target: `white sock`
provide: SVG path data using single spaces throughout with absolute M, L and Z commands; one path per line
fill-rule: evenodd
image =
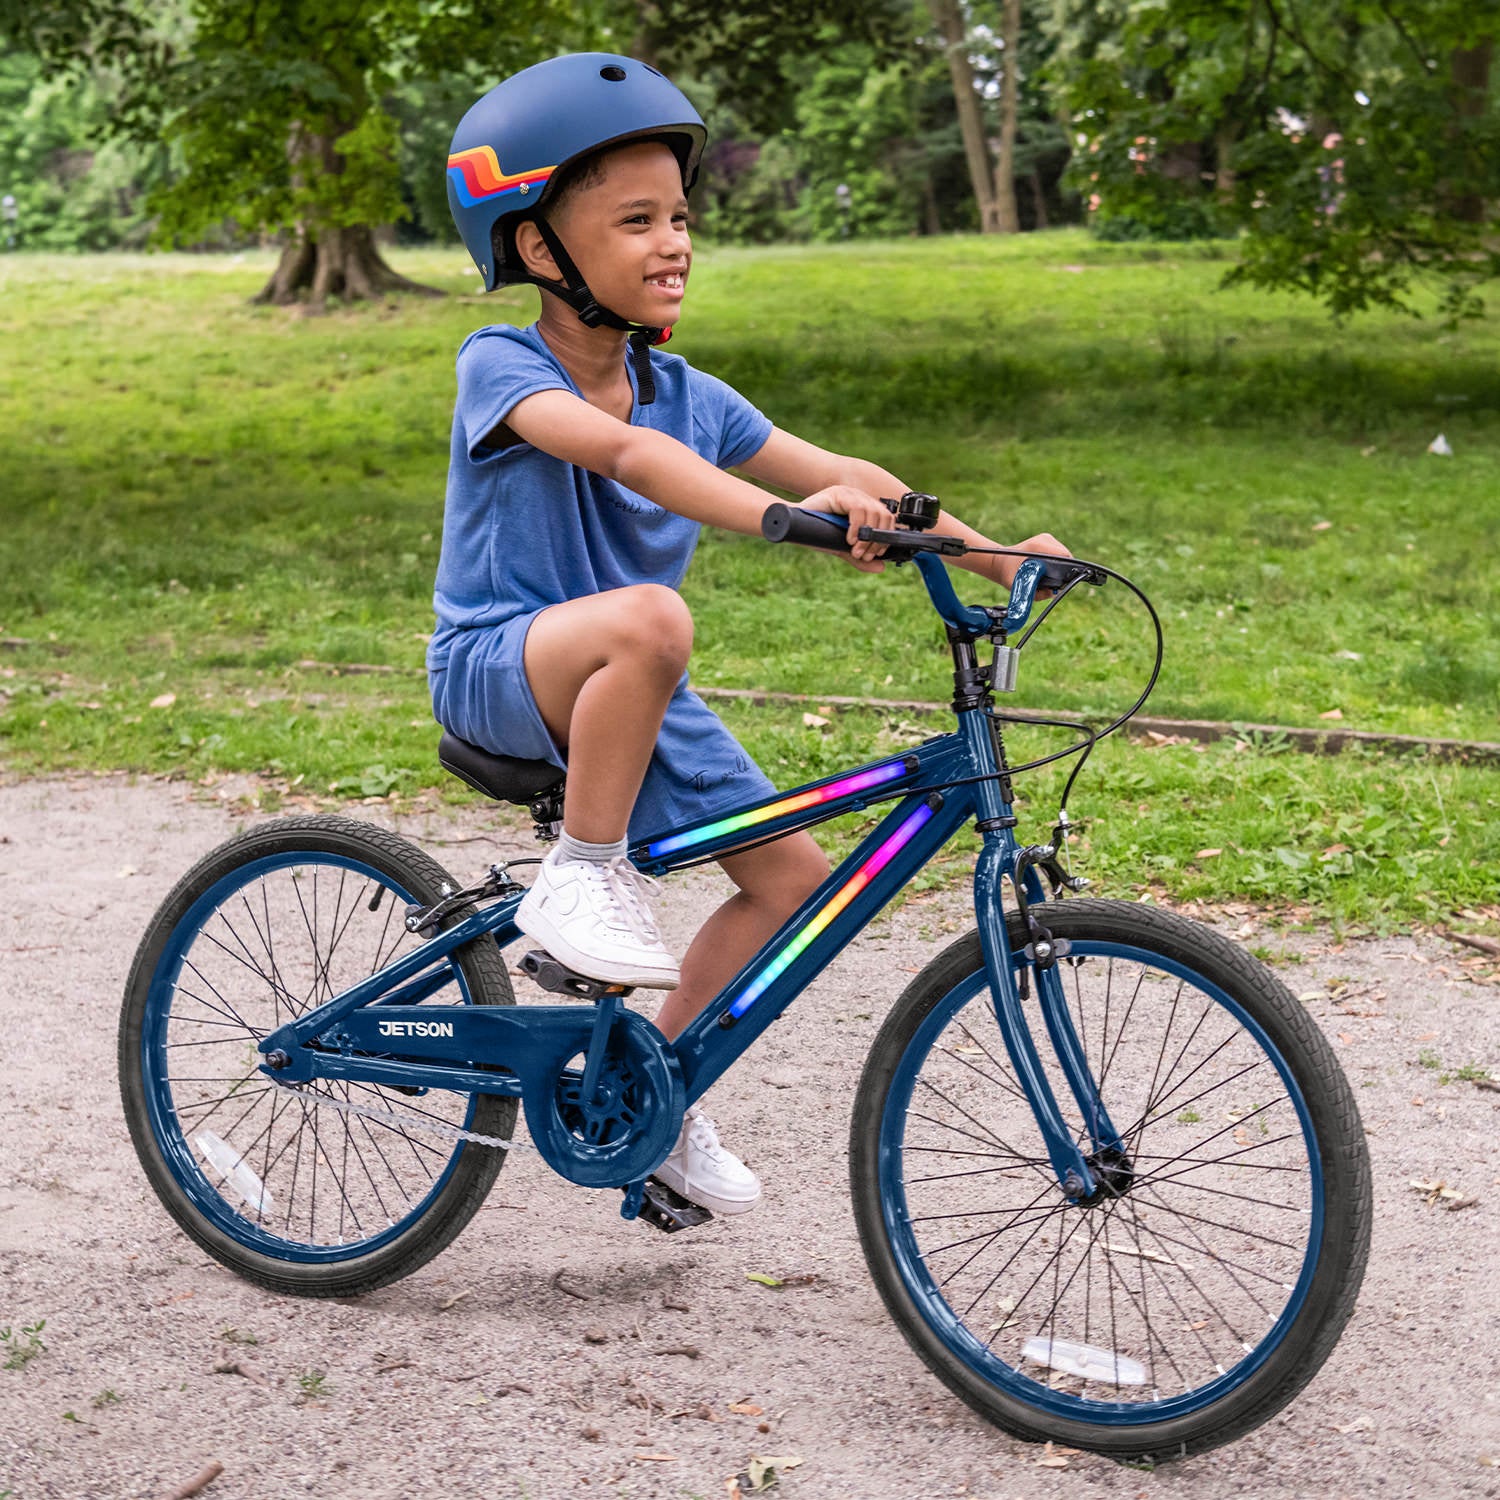
M 615 858 L 624 856 L 627 851 L 627 842 L 625 838 L 609 843 L 592 843 L 576 839 L 564 829 L 560 835 L 557 850 L 559 862 L 574 861 L 604 864 Z

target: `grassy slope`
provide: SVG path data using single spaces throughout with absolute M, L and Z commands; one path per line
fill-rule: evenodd
M 1169 654 L 1154 711 L 1308 725 L 1335 707 L 1355 727 L 1495 739 L 1500 690 L 1494 558 L 1500 521 L 1497 332 L 1372 318 L 1341 332 L 1305 304 L 1215 290 L 1223 265 L 1194 254 L 1096 245 L 1068 233 L 1007 243 L 961 240 L 701 255 L 688 323 L 672 346 L 737 385 L 784 425 L 822 443 L 871 456 L 1004 539 L 1045 528 L 1137 577 L 1163 610 Z M 265 258 L 12 258 L 1 261 L 0 633 L 32 642 L 0 657 L 0 746 L 13 767 L 126 766 L 203 774 L 249 768 L 347 792 L 411 791 L 437 780 L 419 658 L 439 532 L 454 349 L 481 322 L 529 316 L 529 293 L 303 317 L 246 306 Z M 1111 889 L 1159 881 L 1180 895 L 1289 897 L 1358 920 L 1413 918 L 1493 898 L 1500 778 L 1481 770 L 1264 752 L 1117 747 L 1101 752 L 1074 805 L 1095 816 L 1089 865 Z M 706 538 L 686 588 L 699 622 L 696 677 L 707 684 L 943 698 L 947 663 L 916 579 L 904 570 L 872 579 L 823 560 L 719 535 Z M 1020 703 L 1093 712 L 1124 706 L 1147 661 L 1142 618 L 1114 588 L 1069 611 L 1026 655 Z M 739 708 L 726 715 L 782 783 L 856 761 L 914 731 L 871 717 L 842 714 L 826 734 L 802 727 L 799 714 Z M 457 292 L 473 286 L 460 253 L 404 256 L 402 267 Z M 306 661 L 387 665 L 388 673 L 332 677 Z M 1440 428 L 1456 449 L 1449 461 L 1424 452 Z M 1045 780 L 1026 805 L 1046 816 Z

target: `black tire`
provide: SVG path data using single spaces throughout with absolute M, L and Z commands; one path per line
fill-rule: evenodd
M 322 1001 L 421 941 L 404 930 L 405 902 L 432 903 L 454 887 L 438 863 L 393 833 L 340 816 L 291 817 L 255 827 L 205 856 L 171 891 L 147 929 L 129 972 L 119 1030 L 118 1058 L 124 1110 L 133 1143 L 152 1188 L 180 1227 L 212 1257 L 245 1278 L 278 1293 L 339 1298 L 369 1292 L 410 1274 L 444 1249 L 473 1217 L 504 1163 L 503 1150 L 434 1136 L 419 1127 L 435 1122 L 509 1139 L 518 1109 L 515 1099 L 434 1091 L 417 1098 L 376 1086 L 315 1083 L 296 1093 L 280 1089 L 258 1072 L 257 1040 L 298 1010 Z M 484 937 L 454 951 L 452 982 L 422 1004 L 512 1004 L 514 995 L 495 941 Z M 402 1115 L 396 1126 L 321 1105 L 317 1098 L 336 1099 Z
M 887 1308 L 915 1350 L 947 1387 L 988 1420 L 1019 1437 L 1158 1462 L 1216 1446 L 1254 1429 L 1291 1401 L 1327 1359 L 1353 1309 L 1367 1258 L 1371 1219 L 1371 1170 L 1354 1098 L 1325 1038 L 1276 976 L 1223 936 L 1165 911 L 1124 902 L 1070 900 L 1044 908 L 1049 929 L 1073 948 L 1056 969 L 1100 1099 L 1126 1148 L 1094 1167 L 1106 1187 L 1089 1206 L 1065 1200 L 998 1031 L 976 932 L 956 940 L 911 982 L 882 1027 L 866 1063 L 853 1113 L 851 1167 L 853 1203 L 865 1257 Z M 1088 1155 L 1093 1143 L 1057 1065 L 1033 995 L 1026 1010 L 1063 1116 Z M 1017 952 L 1026 939 L 1014 913 L 1009 936 Z

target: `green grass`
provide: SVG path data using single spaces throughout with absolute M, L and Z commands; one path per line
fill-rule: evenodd
M 873 458 L 1003 540 L 1045 528 L 1138 579 L 1163 612 L 1168 655 L 1153 712 L 1311 726 L 1337 708 L 1346 727 L 1494 740 L 1500 712 L 1500 588 L 1492 562 L 1500 536 L 1500 333 L 1375 317 L 1338 330 L 1312 305 L 1215 287 L 1224 268 L 1210 248 L 1106 246 L 1070 232 L 1006 242 L 970 239 L 700 254 L 688 319 L 672 346 L 739 387 L 783 425 L 823 444 Z M 406 794 L 439 782 L 420 662 L 440 533 L 454 350 L 479 323 L 530 317 L 530 292 L 479 299 L 461 251 L 401 255 L 401 268 L 464 296 L 312 317 L 246 305 L 270 257 L 1 257 L 0 636 L 23 642 L 0 648 L 0 753 L 14 771 L 124 767 L 202 777 L 251 770 L 318 796 Z M 1105 747 L 1075 795 L 1074 812 L 1095 815 L 1084 857 L 1105 888 L 1302 902 L 1349 921 L 1401 922 L 1493 900 L 1500 777 L 1487 770 L 1361 757 L 1315 760 L 1269 747 Z M 698 623 L 694 677 L 706 685 L 946 699 L 948 660 L 911 570 L 869 578 L 827 560 L 723 534 L 706 536 L 685 589 Z M 1067 608 L 1023 658 L 1020 705 L 1104 714 L 1128 704 L 1150 660 L 1143 612 L 1113 586 Z M 800 712 L 736 707 L 725 716 L 782 784 L 855 762 L 908 731 L 877 716 L 838 714 L 826 735 L 802 728 Z M 1045 777 L 1023 806 L 1039 823 L 1052 814 Z M 364 664 L 389 670 L 341 676 L 307 663 Z M 1455 447 L 1451 460 L 1424 451 L 1440 429 Z

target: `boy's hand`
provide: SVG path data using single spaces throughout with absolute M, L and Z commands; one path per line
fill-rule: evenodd
M 806 509 L 846 516 L 850 522 L 846 535 L 853 549 L 848 559 L 857 569 L 867 572 L 882 572 L 885 565 L 880 559 L 886 549 L 883 545 L 858 540 L 858 529 L 863 526 L 879 529 L 888 529 L 894 526 L 894 517 L 881 501 L 860 490 L 848 485 L 833 485 L 810 495 L 799 504 Z

